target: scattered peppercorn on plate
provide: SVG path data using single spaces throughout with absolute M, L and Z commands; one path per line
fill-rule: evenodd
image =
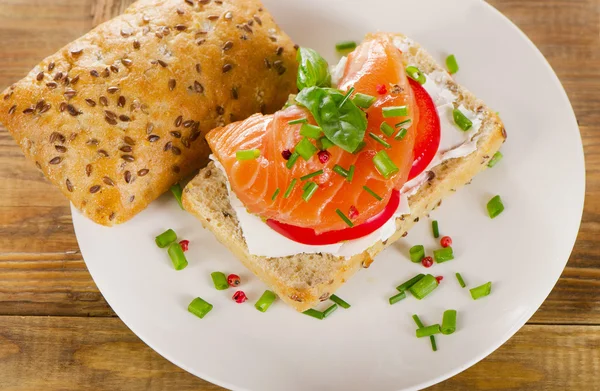
M 484 2 L 476 0 L 411 2 L 319 0 L 214 1 L 180 0 L 173 18 L 194 14 L 188 23 L 174 23 L 167 41 L 187 38 L 183 32 L 193 32 L 194 56 L 213 59 L 204 65 L 196 58 L 171 58 L 173 63 L 144 52 L 120 62 L 132 72 L 145 55 L 152 72 L 173 72 L 146 82 L 165 88 L 138 92 L 131 98 L 116 90 L 93 89 L 113 106 L 99 112 L 105 138 L 79 145 L 67 135 L 68 124 L 51 132 L 53 123 L 41 122 L 59 155 L 38 149 L 34 133 L 16 133 L 27 154 L 51 162 L 41 167 L 73 202 L 73 220 L 81 250 L 94 279 L 112 307 L 132 330 L 159 353 L 187 371 L 227 388 L 238 390 L 413 390 L 435 384 L 469 367 L 501 345 L 525 323 L 550 292 L 567 261 L 579 227 L 584 197 L 584 161 L 577 124 L 562 85 L 540 53 L 514 25 Z M 63 113 L 74 121 L 96 121 L 87 111 L 104 104 L 95 96 L 85 109 L 77 104 L 80 93 L 73 87 Z M 19 127 L 61 105 L 55 95 L 19 112 Z M 145 115 L 141 137 L 128 136 L 116 157 L 103 145 L 119 131 L 134 135 L 141 115 Z M 145 16 L 129 13 L 140 25 L 120 35 L 126 39 L 144 31 Z M 120 113 L 137 99 L 141 112 L 133 116 Z M 171 70 L 188 61 L 194 74 Z M 178 55 L 184 41 L 173 41 L 172 57 Z M 182 178 L 207 162 L 188 183 Z M 151 50 L 134 39 L 131 50 Z M 153 39 L 166 39 L 163 28 L 153 32 Z M 94 161 L 87 164 L 88 148 L 94 148 Z M 85 150 L 77 161 L 70 148 Z M 196 134 L 203 147 L 194 147 L 191 135 Z M 87 56 L 74 48 L 66 55 Z M 195 108 L 189 97 L 204 99 Z

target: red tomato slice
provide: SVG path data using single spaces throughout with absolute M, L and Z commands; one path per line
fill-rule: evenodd
M 398 208 L 400 201 L 400 192 L 393 189 L 391 197 L 386 207 L 378 214 L 370 218 L 365 222 L 357 226 L 340 230 L 330 231 L 319 234 L 316 234 L 314 230 L 310 228 L 299 227 L 283 223 L 270 219 L 266 221 L 267 225 L 280 234 L 292 240 L 303 244 L 312 245 L 325 245 L 338 243 L 342 241 L 356 239 L 363 237 L 375 231 L 385 224 L 393 215 Z
M 409 78 L 410 85 L 414 92 L 415 100 L 419 110 L 419 119 L 414 147 L 414 162 L 411 170 L 409 173 L 407 181 L 412 179 L 422 173 L 431 162 L 438 150 L 441 137 L 441 128 L 439 116 L 433 100 L 424 88 L 417 82 Z

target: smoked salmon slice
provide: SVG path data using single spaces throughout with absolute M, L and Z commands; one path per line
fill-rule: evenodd
M 311 228 L 317 233 L 348 228 L 347 223 L 339 215 L 338 210 L 350 217 L 355 226 L 384 210 L 394 189 L 399 190 L 405 182 L 412 165 L 416 126 L 410 126 L 402 139 L 396 139 L 396 124 L 409 120 L 414 124 L 419 122 L 419 114 L 414 95 L 407 78 L 402 54 L 393 44 L 390 35 L 379 33 L 370 35 L 350 54 L 338 87 L 343 93 L 354 87 L 354 92 L 376 97 L 376 101 L 365 111 L 368 120 L 363 149 L 358 152 L 350 153 L 335 145 L 320 154 L 316 153 L 307 160 L 300 158 L 289 169 L 286 157 L 304 137 L 300 133 L 303 124 L 289 124 L 290 121 L 306 118 L 309 124 L 317 125 L 309 110 L 299 105 L 293 105 L 272 115 L 255 114 L 245 120 L 208 132 L 207 139 L 215 157 L 225 170 L 232 190 L 251 213 L 287 224 Z M 378 171 L 373 162 L 373 157 L 383 149 L 398 168 L 398 172 L 388 180 Z M 408 107 L 408 116 L 384 117 L 383 108 Z M 235 153 L 243 150 L 260 150 L 260 156 L 256 159 L 238 160 Z M 304 185 L 310 181 L 319 186 L 309 200 L 302 199 Z M 353 166 L 354 172 L 351 182 L 334 170 L 337 165 L 347 171 Z M 384 122 L 395 129 L 394 135 L 386 135 L 381 129 Z M 310 179 L 301 180 L 305 175 L 318 173 Z M 316 146 L 315 140 L 309 140 Z

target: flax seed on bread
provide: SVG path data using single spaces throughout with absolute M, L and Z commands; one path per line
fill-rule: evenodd
M 327 254 L 300 254 L 292 256 L 273 258 L 253 255 L 249 253 L 234 210 L 230 205 L 225 175 L 211 162 L 184 188 L 183 203 L 185 209 L 196 216 L 204 226 L 212 231 L 218 240 L 231 250 L 242 263 L 262 280 L 283 300 L 298 311 L 304 311 L 329 297 L 361 267 L 369 267 L 376 255 L 392 243 L 405 235 L 415 222 L 425 216 L 445 198 L 470 181 L 479 172 L 487 167 L 487 163 L 506 139 L 506 132 L 498 115 L 463 87 L 451 80 L 448 86 L 458 97 L 458 103 L 483 115 L 482 125 L 477 135 L 477 150 L 465 157 L 448 160 L 433 169 L 429 174 L 428 179 L 409 200 L 411 213 L 396 220 L 396 233 L 386 241 L 377 243 L 362 253 L 348 259 Z M 412 65 L 416 65 L 425 73 L 445 70 L 423 49 L 414 42 L 404 54 L 407 62 Z

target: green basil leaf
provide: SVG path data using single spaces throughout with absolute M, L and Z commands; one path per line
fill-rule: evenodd
M 329 66 L 326 60 L 315 51 L 308 48 L 300 47 L 297 52 L 297 60 L 299 64 L 297 79 L 297 86 L 300 91 L 308 87 L 331 87 L 331 76 L 329 72 Z
M 351 153 L 355 152 L 359 147 L 364 138 L 367 127 L 367 121 L 365 113 L 353 103 L 352 99 L 347 99 L 341 107 L 339 106 L 344 99 L 344 94 L 337 90 L 328 88 L 310 87 L 302 90 L 296 97 L 296 101 L 307 108 L 311 113 L 327 138 L 334 144 Z

